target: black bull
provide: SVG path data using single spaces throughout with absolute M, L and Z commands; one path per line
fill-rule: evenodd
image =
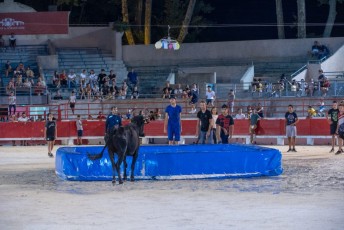
M 88 154 L 88 158 L 92 160 L 99 159 L 103 157 L 103 153 L 106 147 L 108 147 L 109 156 L 112 164 L 113 174 L 113 178 L 112 183 L 115 184 L 116 183 L 115 170 L 116 170 L 118 176 L 119 184 L 122 184 L 123 182 L 120 172 L 120 167 L 123 161 L 124 163 L 124 180 L 127 180 L 127 167 L 126 156 L 133 156 L 131 167 L 131 175 L 130 177 L 131 181 L 134 181 L 134 171 L 136 160 L 137 160 L 140 143 L 139 137 L 144 135 L 143 131 L 144 125 L 144 120 L 143 116 L 135 116 L 130 124 L 113 130 L 113 132 L 107 134 L 105 138 L 105 145 L 101 153 L 94 155 Z M 118 159 L 116 163 L 115 160 L 114 154 L 117 154 Z

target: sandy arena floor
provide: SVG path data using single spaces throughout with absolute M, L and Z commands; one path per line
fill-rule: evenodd
M 127 182 L 123 185 L 112 186 L 112 182 L 77 182 L 63 181 L 55 176 L 53 159 L 47 158 L 47 146 L 36 146 L 22 147 L 0 146 L 0 229 L 112 229 L 290 229 L 335 230 L 344 228 L 344 154 L 336 156 L 328 153 L 329 146 L 298 146 L 298 153 L 285 153 L 287 147 L 274 146 L 282 151 L 284 172 L 281 176 L 246 179 L 200 180 L 146 181 Z

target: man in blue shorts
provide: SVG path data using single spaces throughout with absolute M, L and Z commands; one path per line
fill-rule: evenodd
M 163 132 L 168 134 L 169 145 L 177 144 L 180 140 L 181 133 L 182 129 L 181 117 L 182 107 L 178 105 L 177 106 L 176 100 L 174 96 L 170 96 L 170 105 L 167 106 L 165 110 L 164 130 L 165 131 Z

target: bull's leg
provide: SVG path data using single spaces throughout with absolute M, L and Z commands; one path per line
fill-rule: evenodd
M 126 180 L 127 180 L 127 165 L 126 158 L 125 156 L 123 160 L 124 166 L 124 172 L 123 179 Z
M 134 176 L 134 172 L 136 161 L 138 157 L 138 150 L 136 150 L 133 156 L 131 167 L 131 174 L 130 179 L 131 181 L 135 181 Z
M 113 176 L 112 183 L 114 186 L 116 182 L 116 179 L 115 174 L 117 170 L 118 172 L 115 161 L 114 160 L 114 154 L 110 152 L 109 151 L 109 155 L 112 166 L 112 172 Z
M 120 167 L 122 163 L 124 158 L 124 154 L 120 155 L 122 156 L 118 156 L 118 160 L 116 164 L 117 173 L 118 173 L 119 184 L 123 184 L 123 182 L 120 172 Z

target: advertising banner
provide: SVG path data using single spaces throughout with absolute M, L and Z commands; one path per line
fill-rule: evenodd
M 24 35 L 47 34 L 68 34 L 69 18 L 69 12 L 63 11 L 57 12 L 29 12 L 7 13 L 0 13 L 0 35 L 8 35 L 12 33 L 19 35 Z

